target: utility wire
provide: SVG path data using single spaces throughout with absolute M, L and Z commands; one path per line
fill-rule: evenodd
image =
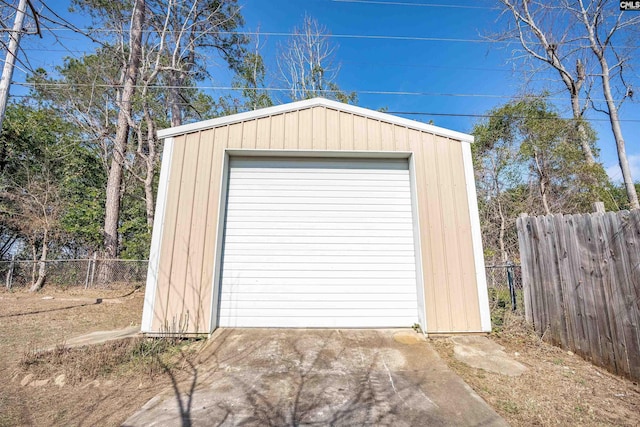
M 375 95 L 423 96 L 430 97 L 463 97 L 478 98 L 509 99 L 513 98 L 513 95 L 465 93 L 447 93 L 412 91 L 395 91 L 373 90 L 327 90 L 316 91 L 322 94 L 347 93 L 354 92 L 358 94 Z M 212 86 L 198 86 L 196 87 L 190 86 L 155 85 L 148 88 L 153 89 L 192 89 L 209 90 L 234 91 L 249 90 L 271 92 L 289 92 L 291 88 L 267 87 L 258 88 L 254 87 Z M 119 85 L 78 83 L 77 84 L 53 82 L 16 82 L 15 85 L 33 88 L 39 87 L 55 89 L 60 89 L 78 87 L 109 88 L 116 89 Z M 567 98 L 561 97 L 549 97 L 546 99 L 563 101 Z M 601 99 L 592 99 L 596 102 L 604 102 L 607 100 Z M 135 88 L 140 88 L 145 87 L 145 85 L 136 85 Z
M 515 73 L 519 71 L 511 68 L 472 67 L 464 66 L 446 66 L 429 64 L 411 63 L 400 63 L 384 61 L 356 61 L 348 59 L 339 61 L 342 64 L 349 64 L 382 67 L 417 68 L 433 69 L 456 70 L 483 71 L 489 71 Z M 38 47 L 21 47 L 21 51 L 25 52 L 62 52 L 71 54 L 82 55 L 92 54 L 96 51 L 84 50 L 60 49 L 54 49 Z M 527 73 L 523 69 L 522 73 Z
M 370 4 L 390 6 L 407 6 L 420 7 L 443 8 L 468 9 L 501 10 L 497 7 L 481 6 L 460 5 L 452 4 L 443 4 L 421 3 L 402 2 L 394 1 L 386 1 L 364 0 L 331 0 L 332 2 L 341 3 Z
M 465 113 L 450 113 L 418 111 L 387 111 L 384 113 L 388 114 L 402 116 L 423 116 L 446 117 L 479 118 L 491 118 L 495 116 L 489 114 Z M 555 120 L 572 121 L 576 119 L 570 117 L 540 117 L 535 120 Z M 41 99 L 37 96 L 31 95 L 12 95 L 12 98 L 31 99 Z M 610 120 L 605 118 L 590 118 L 585 120 L 589 121 L 610 123 Z M 619 119 L 620 122 L 625 122 L 640 123 L 640 119 Z M 182 106 L 192 106 L 194 103 L 186 102 L 178 102 L 175 104 Z M 526 116 L 512 116 L 516 119 L 526 119 Z M 122 101 L 116 101 L 119 103 Z
M 358 39 L 381 40 L 406 41 L 441 42 L 459 43 L 502 44 L 519 44 L 520 42 L 514 39 L 498 39 L 500 40 L 486 39 L 452 38 L 440 37 L 404 36 L 386 35 L 364 34 L 334 34 L 328 33 L 322 35 L 322 37 L 344 39 Z M 247 31 L 220 31 L 216 34 L 225 35 L 267 36 L 274 37 L 305 37 L 305 34 L 288 32 L 269 32 Z M 72 29 L 61 27 L 63 28 L 48 28 L 49 31 L 73 31 L 80 32 L 85 35 L 92 33 L 118 33 L 119 30 L 105 28 L 95 29 Z M 572 46 L 584 49 L 590 48 L 589 44 L 566 42 L 563 46 Z M 614 48 L 638 48 L 640 45 L 608 45 Z M 542 45 L 540 42 L 528 41 L 528 45 Z M 155 33 L 155 30 L 142 30 L 143 33 Z M 180 29 L 175 31 L 166 31 L 166 33 L 180 32 Z

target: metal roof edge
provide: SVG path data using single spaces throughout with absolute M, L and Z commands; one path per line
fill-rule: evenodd
M 314 98 L 308 100 L 298 101 L 217 118 L 201 121 L 157 131 L 157 135 L 161 139 L 240 122 L 320 106 L 358 115 L 441 136 L 470 143 L 474 143 L 474 137 L 471 135 L 424 123 L 365 108 L 339 102 L 323 98 Z

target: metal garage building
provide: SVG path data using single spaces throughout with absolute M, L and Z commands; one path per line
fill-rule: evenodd
M 428 333 L 465 333 L 490 331 L 490 320 L 470 145 L 472 136 L 378 112 L 317 98 L 167 129 L 158 133 L 165 140 L 141 331 L 148 333 L 209 333 L 218 327 L 409 327 L 417 323 Z

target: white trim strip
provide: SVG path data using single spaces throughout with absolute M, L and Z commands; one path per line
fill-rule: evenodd
M 230 161 L 229 151 L 226 147 L 224 150 L 219 191 L 218 221 L 216 227 L 216 237 L 213 264 L 214 262 L 214 270 L 211 287 L 212 291 L 211 300 L 211 306 L 209 324 L 209 334 L 213 333 L 218 327 L 219 319 L 219 302 L 221 289 L 221 276 L 222 260 L 224 249 L 224 238 L 226 218 L 227 201 Z
M 222 117 L 198 122 L 157 131 L 158 138 L 165 138 L 249 120 L 320 106 L 370 118 L 445 137 L 471 143 L 475 140 L 472 135 L 467 134 L 396 116 L 323 98 L 315 98 L 307 100 L 299 101 L 242 113 Z
M 491 322 L 486 279 L 484 256 L 477 199 L 473 165 L 470 145 L 466 144 L 462 144 L 462 150 L 467 194 L 471 226 L 471 233 L 475 263 L 478 300 L 480 310 L 481 322 L 481 327 L 483 332 L 491 332 Z
M 169 183 L 168 184 L 172 160 L 174 142 L 172 137 L 164 140 L 164 146 L 157 196 L 149 258 L 142 320 L 141 325 L 141 331 L 145 333 L 158 332 L 152 330 L 152 326 L 154 313 L 160 258 L 161 245 Z
M 414 249 L 416 280 L 418 303 L 418 317 L 420 326 L 424 335 L 427 335 L 427 326 L 426 305 L 424 283 L 424 272 L 422 262 L 422 245 L 420 232 L 421 228 L 419 217 L 419 204 L 417 194 L 417 182 L 415 161 L 414 154 L 408 159 L 409 165 L 410 187 L 412 207 L 412 214 L 414 245 Z
M 289 158 L 293 157 L 310 158 L 332 158 L 379 159 L 408 159 L 413 153 L 409 151 L 391 151 L 387 152 L 381 151 L 335 150 L 328 150 L 316 151 L 305 149 L 296 150 L 286 149 L 226 149 L 227 154 L 234 157 L 276 157 Z

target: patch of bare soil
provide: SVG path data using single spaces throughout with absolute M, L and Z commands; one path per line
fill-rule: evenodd
M 570 425 L 593 426 L 611 425 L 622 426 L 640 426 L 640 385 L 612 374 L 591 364 L 574 354 L 543 342 L 519 315 L 506 313 L 500 332 L 491 333 L 490 338 L 504 347 L 506 352 L 514 359 L 527 366 L 528 371 L 518 377 L 510 377 L 470 367 L 454 358 L 452 342 L 447 338 L 435 338 L 430 341 L 443 359 L 459 375 L 503 417 L 513 426 L 559 426 Z
M 112 330 L 140 324 L 145 289 L 120 286 L 114 289 L 78 289 L 56 290 L 52 286 L 34 295 L 24 291 L 0 291 L 0 408 L 0 425 L 119 425 L 147 401 L 176 382 L 189 378 L 194 365 L 188 361 L 199 344 L 168 340 L 127 339 L 99 345 L 70 349 L 64 347 L 65 339 L 100 330 Z M 44 353 L 35 350 L 55 346 L 56 350 Z

